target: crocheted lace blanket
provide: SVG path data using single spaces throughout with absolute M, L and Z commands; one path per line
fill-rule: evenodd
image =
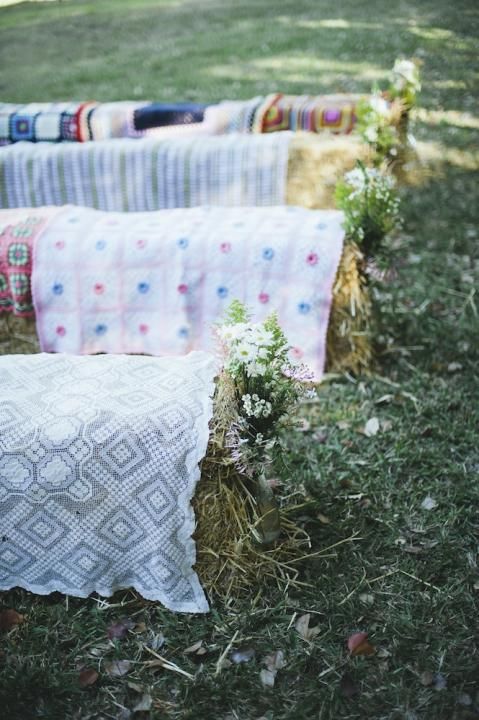
M 208 604 L 195 571 L 194 515 L 190 502 L 200 475 L 198 464 L 205 455 L 209 432 L 215 369 L 213 357 L 205 353 L 195 352 L 179 359 L 119 356 L 80 357 L 44 354 L 0 356 L 0 590 L 19 586 L 41 595 L 57 591 L 84 598 L 93 592 L 108 596 L 120 588 L 133 587 L 145 598 L 159 601 L 172 611 L 207 612 Z

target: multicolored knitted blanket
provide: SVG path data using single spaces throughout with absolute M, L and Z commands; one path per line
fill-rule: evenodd
M 104 213 L 84 208 L 66 207 L 48 226 L 36 242 L 32 283 L 38 334 L 42 350 L 49 352 L 86 353 L 145 353 L 155 355 L 181 355 L 193 349 L 206 350 L 214 348 L 213 327 L 233 299 L 239 299 L 252 309 L 254 320 L 262 320 L 274 310 L 278 313 L 280 323 L 294 347 L 294 356 L 311 366 L 319 381 L 324 367 L 326 339 L 333 285 L 343 247 L 342 213 L 335 211 L 312 211 L 294 207 L 246 208 L 199 208 L 148 213 Z
M 6 211 L 1 214 L 0 225 L 0 312 L 10 312 L 15 315 L 24 317 L 33 316 L 33 307 L 31 293 L 32 250 L 35 241 L 49 220 L 58 212 L 58 208 L 42 208 L 38 212 L 26 210 L 12 211 Z
M 34 103 L 23 105 L 0 103 L 0 146 L 22 141 L 37 142 L 80 142 L 127 137 L 142 137 L 155 134 L 154 130 L 161 127 L 162 135 L 167 135 L 167 129 L 182 126 L 192 126 L 200 133 L 203 129 L 202 125 L 206 106 L 193 103 L 158 103 L 130 101 L 106 103 L 87 102 L 51 103 Z
M 289 145 L 293 136 L 288 133 L 278 133 L 265 136 L 228 135 L 223 137 L 171 138 L 166 140 L 144 139 L 119 139 L 86 143 L 15 143 L 0 150 L 0 208 L 73 204 L 115 211 L 140 211 L 203 205 L 273 205 L 285 203 L 285 196 Z
M 287 130 L 296 131 L 300 130 L 317 133 L 327 131 L 337 134 L 346 134 L 351 132 L 356 122 L 355 109 L 362 96 L 358 95 L 292 96 L 279 94 L 274 94 L 263 97 L 258 97 L 251 100 L 235 102 L 226 101 L 216 106 L 218 132 L 268 133 Z

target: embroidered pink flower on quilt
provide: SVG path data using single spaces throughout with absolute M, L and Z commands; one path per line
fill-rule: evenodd
M 105 286 L 101 283 L 96 283 L 94 286 L 94 292 L 99 295 L 103 294 L 105 289 Z
M 231 250 L 231 243 L 227 242 L 224 242 L 220 244 L 220 248 L 221 252 L 226 254 L 230 252 Z
M 148 333 L 149 331 L 149 326 L 146 324 L 143 323 L 139 325 L 139 332 L 144 335 Z
M 63 240 L 59 240 L 55 242 L 55 247 L 60 250 L 64 249 L 65 245 L 65 243 Z
M 143 249 L 146 247 L 147 243 L 148 242 L 144 239 L 138 239 L 136 242 L 136 244 L 139 249 Z
M 303 357 L 304 353 L 299 347 L 293 347 L 290 352 L 294 359 L 300 359 Z
M 180 294 L 186 294 L 188 291 L 188 285 L 186 284 L 180 284 L 177 289 Z
M 261 292 L 258 296 L 259 303 L 260 302 L 264 304 L 268 303 L 270 298 L 269 299 L 269 294 L 264 292 Z
M 56 334 L 61 337 L 65 336 L 66 332 L 66 330 L 64 326 L 59 325 L 56 329 Z
M 315 253 L 313 252 L 309 254 L 308 255 L 306 259 L 307 264 L 312 265 L 316 265 L 318 261 L 318 255 Z

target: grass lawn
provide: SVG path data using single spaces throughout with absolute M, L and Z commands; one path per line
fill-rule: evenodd
M 479 717 L 479 351 L 477 170 L 479 166 L 479 112 L 477 99 L 479 7 L 474 0 L 400 0 L 275 0 L 65 0 L 0 6 L 0 94 L 5 101 L 20 102 L 76 98 L 106 100 L 134 98 L 214 100 L 250 96 L 278 89 L 295 93 L 369 89 L 374 80 L 383 80 L 397 55 L 420 57 L 424 84 L 414 132 L 437 165 L 426 185 L 403 190 L 404 231 L 397 249 L 399 276 L 394 284 L 377 290 L 381 327 L 378 369 L 371 378 L 333 377 L 321 386 L 318 403 L 305 413 L 311 428 L 286 439 L 291 449 L 286 487 L 294 484 L 305 503 L 297 520 L 311 534 L 314 551 L 345 540 L 325 557 L 306 560 L 300 571 L 304 587 L 281 594 L 271 585 L 225 607 L 217 602 L 208 617 L 175 615 L 126 591 L 109 600 L 35 596 L 18 590 L 0 594 L 0 605 L 27 615 L 25 623 L 0 636 L 0 715 L 7 720 L 63 720 L 161 718 L 204 720 L 326 720 L 366 718 L 376 720 L 472 720 Z M 259 677 L 265 655 L 282 649 L 286 661 L 271 689 L 264 688 Z M 255 659 L 217 671 L 218 660 L 234 637 L 234 645 L 255 649 Z M 377 654 L 349 658 L 345 642 L 355 631 L 367 631 Z M 106 628 L 123 616 L 137 623 L 124 639 L 109 641 Z M 306 612 L 320 631 L 307 642 L 295 630 L 295 620 Z M 152 665 L 147 645 L 195 678 Z M 129 674 L 109 677 L 106 664 L 115 659 L 131 661 Z M 381 432 L 369 438 L 358 432 L 373 415 L 381 420 Z M 80 688 L 79 669 L 94 668 L 100 675 L 94 684 Z M 201 662 L 185 649 L 201 639 L 206 650 Z

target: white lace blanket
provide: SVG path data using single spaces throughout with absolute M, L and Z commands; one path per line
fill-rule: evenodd
M 94 592 L 108 596 L 120 588 L 133 587 L 147 599 L 158 600 L 173 611 L 206 612 L 209 606 L 192 565 L 195 561 L 194 516 L 190 503 L 200 474 L 198 463 L 205 456 L 212 405 L 214 361 L 210 354 L 196 352 L 175 359 L 119 356 L 79 357 L 47 354 L 0 357 L 0 589 L 5 590 L 18 586 L 42 595 L 56 590 L 83 598 Z

